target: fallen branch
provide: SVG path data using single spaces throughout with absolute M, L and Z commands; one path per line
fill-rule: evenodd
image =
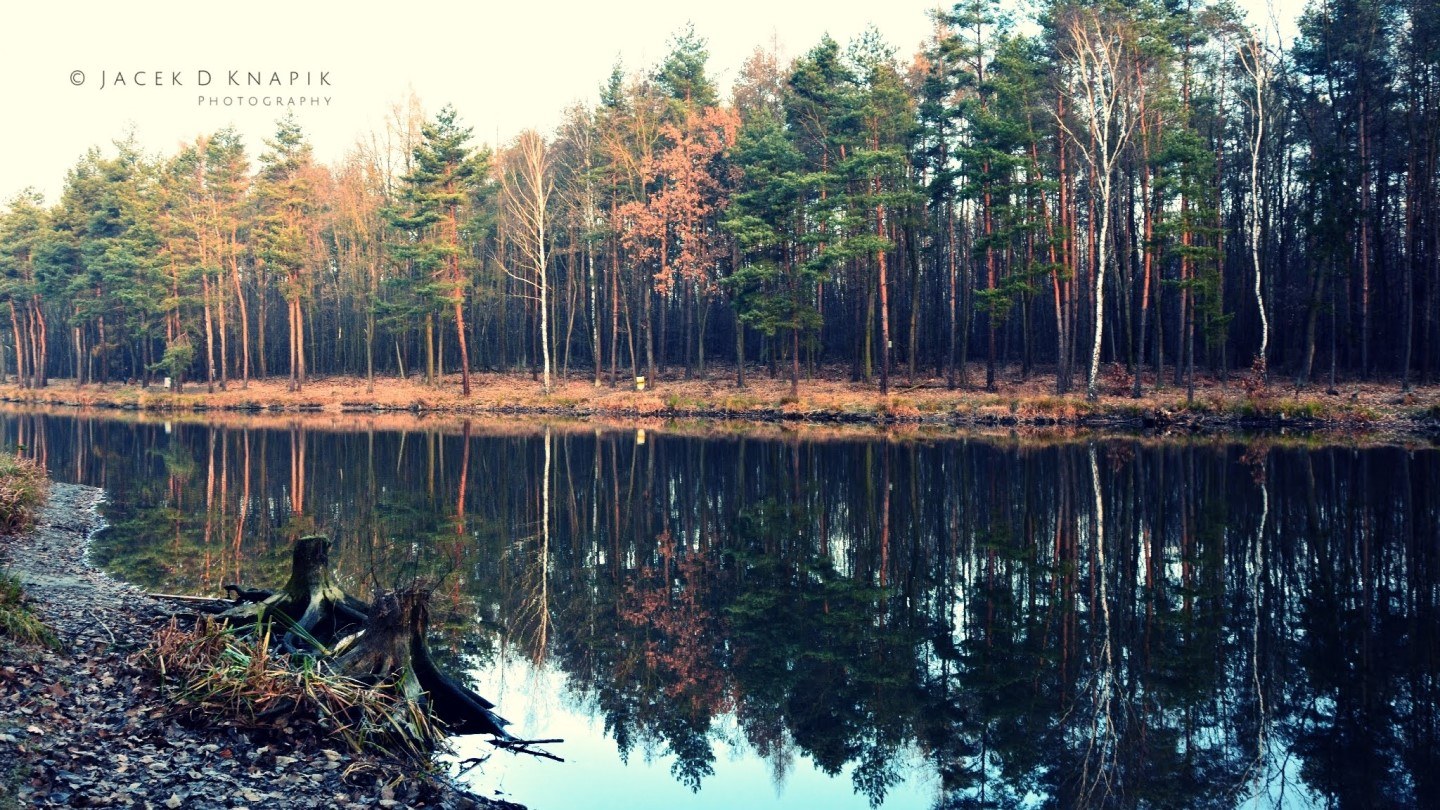
M 563 743 L 564 739 L 551 739 L 529 740 L 513 739 L 509 740 L 492 740 L 492 745 L 517 754 L 525 754 L 545 758 L 559 762 L 565 761 L 562 757 L 540 749 L 531 748 L 532 746 L 544 744 Z
M 147 593 L 146 595 L 155 599 L 192 604 L 212 604 L 224 601 L 221 597 L 207 597 L 161 593 Z

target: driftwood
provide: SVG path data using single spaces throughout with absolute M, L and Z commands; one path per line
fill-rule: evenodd
M 206 608 L 222 603 L 217 597 L 207 597 L 188 595 L 151 592 L 146 595 L 154 599 L 178 602 L 178 603 L 195 605 Z M 211 612 L 219 612 L 220 608 Z
M 493 703 L 441 672 L 431 657 L 427 644 L 429 592 L 418 587 L 382 592 L 371 605 L 347 595 L 334 580 L 328 562 L 328 539 L 314 534 L 298 539 L 292 557 L 292 571 L 284 588 L 275 592 L 225 585 L 227 591 L 235 594 L 234 604 L 217 615 L 223 621 L 240 625 L 271 621 L 288 628 L 278 642 L 293 653 L 300 652 L 317 657 L 337 673 L 386 690 L 423 707 L 452 734 L 489 734 L 494 744 L 507 750 L 560 760 L 557 756 L 531 746 L 562 740 L 522 740 L 504 730 L 509 722 L 495 713 Z

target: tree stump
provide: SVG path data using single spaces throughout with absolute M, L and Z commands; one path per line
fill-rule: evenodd
M 373 604 L 361 631 L 339 643 L 332 661 L 336 671 L 367 683 L 386 684 L 400 696 L 422 704 L 453 734 L 489 734 L 504 742 L 516 739 L 503 729 L 509 722 L 494 713 L 492 703 L 440 672 L 430 657 L 426 641 L 429 592 L 417 587 L 381 593 Z
M 495 713 L 493 703 L 439 671 L 427 648 L 429 590 L 417 586 L 380 593 L 369 606 L 345 593 L 335 581 L 329 566 L 327 537 L 312 535 L 298 539 L 293 552 L 291 574 L 284 588 L 273 593 L 226 586 L 237 594 L 237 604 L 219 614 L 219 618 L 233 624 L 250 624 L 273 620 L 289 628 L 278 640 L 287 650 L 314 655 L 334 672 L 386 691 L 427 711 L 452 734 L 489 734 L 498 746 L 554 758 L 551 754 L 526 749 L 535 742 L 518 739 L 504 730 L 509 722 Z
M 315 652 L 324 653 L 330 645 L 365 621 L 368 606 L 345 593 L 334 580 L 329 567 L 327 538 L 320 535 L 310 535 L 298 539 L 293 551 L 290 578 L 282 589 L 259 602 L 240 604 L 220 614 L 220 618 L 233 623 L 250 623 L 277 618 L 287 629 L 281 641 L 294 652 L 301 649 L 297 642 L 302 642 Z M 323 646 L 316 651 L 311 639 Z M 255 593 L 236 588 L 237 593 Z M 295 627 L 304 630 L 303 635 L 295 632 Z

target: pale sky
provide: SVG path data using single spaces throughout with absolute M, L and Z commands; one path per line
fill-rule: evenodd
M 525 127 L 554 128 L 563 109 L 578 101 L 591 102 L 618 57 L 629 71 L 650 67 L 666 54 L 668 40 L 689 21 L 708 42 L 711 71 L 727 88 L 749 53 L 775 38 L 787 57 L 809 50 L 826 31 L 843 44 L 872 23 L 906 60 L 932 30 L 927 12 L 937 0 L 679 0 L 633 3 L 572 0 L 329 2 L 255 0 L 239 3 L 165 2 L 25 2 L 0 10 L 6 46 L 0 50 L 0 101 L 5 112 L 0 130 L 0 201 L 31 185 L 55 201 L 68 168 L 93 144 L 106 149 L 132 126 L 145 151 L 169 154 L 181 143 L 232 124 L 241 132 L 253 162 L 286 107 L 264 106 L 263 99 L 306 100 L 293 108 L 322 161 L 338 160 L 362 134 L 382 128 L 387 110 L 413 87 L 430 114 L 449 101 L 482 143 L 507 140 Z M 1303 0 L 1278 0 L 1282 25 L 1291 25 Z M 260 87 L 245 86 L 251 72 L 259 74 Z M 1241 5 L 1264 8 L 1264 0 L 1249 0 Z M 229 87 L 231 70 L 240 85 Z

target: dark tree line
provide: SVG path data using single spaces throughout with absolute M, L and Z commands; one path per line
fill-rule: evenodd
M 0 214 L 0 290 L 4 372 L 33 387 L 59 375 L 87 383 L 168 376 L 222 387 L 284 372 L 297 388 L 312 374 L 460 376 L 468 393 L 470 371 L 524 369 L 613 383 L 632 377 L 705 376 L 717 357 L 743 377 L 757 361 L 798 383 L 821 369 L 880 385 L 942 376 L 950 387 L 1002 385 L 1000 368 L 1054 375 L 1056 391 L 1101 392 L 1107 367 L 1137 396 L 1150 386 L 1193 385 L 1196 370 L 1290 376 L 1298 386 L 1342 374 L 1433 381 L 1440 361 L 1440 22 L 1420 0 L 1339 0 L 1309 5 L 1290 44 L 1244 26 L 1231 6 L 1190 2 L 1048 3 L 1023 27 L 979 0 L 965 0 L 937 17 L 934 36 L 906 60 L 872 31 L 843 46 L 827 37 L 792 61 L 761 48 L 744 65 L 726 102 L 708 71 L 704 40 L 683 30 L 657 67 L 607 77 L 594 107 L 575 106 L 552 136 L 527 131 L 507 146 L 479 148 L 453 107 L 427 119 L 411 98 L 337 164 L 317 163 L 297 122 L 284 119 L 254 164 L 235 132 L 222 130 L 167 156 L 144 155 L 131 140 L 81 157 L 54 206 L 26 190 Z

